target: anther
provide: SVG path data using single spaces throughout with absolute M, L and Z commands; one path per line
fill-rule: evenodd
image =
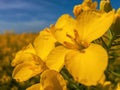
M 79 35 L 76 29 L 74 29 L 74 31 L 75 39 L 79 38 Z
M 71 39 L 73 39 L 73 37 L 71 35 L 67 34 L 66 35 L 67 37 Z
M 75 40 L 71 35 L 67 34 L 65 35 L 72 40 L 74 43 L 75 41 Z

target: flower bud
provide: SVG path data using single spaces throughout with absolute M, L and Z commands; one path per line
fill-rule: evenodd
M 100 10 L 107 12 L 111 11 L 112 9 L 112 7 L 110 3 L 110 0 L 101 0 L 100 5 Z

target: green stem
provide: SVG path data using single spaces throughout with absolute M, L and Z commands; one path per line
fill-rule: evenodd
M 79 90 L 81 87 L 71 78 L 69 78 L 67 74 L 62 70 L 61 69 L 61 73 L 64 78 L 68 81 L 71 86 L 77 90 Z
M 120 74 L 115 72 L 111 70 L 110 72 L 114 75 L 118 77 L 120 77 Z
M 104 41 L 102 37 L 99 39 L 102 41 L 103 45 L 107 50 L 108 48 L 108 47 Z
M 110 33 L 109 37 L 110 35 L 109 43 L 107 47 L 108 47 L 107 51 L 109 51 L 112 45 L 112 41 L 113 42 L 115 38 L 115 34 L 111 31 L 113 30 L 109 30 L 109 35 Z

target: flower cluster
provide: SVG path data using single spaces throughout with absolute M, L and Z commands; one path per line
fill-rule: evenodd
M 117 19 L 119 16 L 118 14 L 116 15 L 114 10 L 109 6 L 110 2 L 101 0 L 101 6 L 100 10 L 96 9 L 97 5 L 97 2 L 92 2 L 92 0 L 84 0 L 83 3 L 74 7 L 73 12 L 75 16 L 75 18 L 74 18 L 68 14 L 64 14 L 61 16 L 59 18 L 54 25 L 50 25 L 50 27 L 40 31 L 39 35 L 38 35 L 34 41 L 34 43 L 30 44 L 25 48 L 17 53 L 15 58 L 12 62 L 12 66 L 16 67 L 15 68 L 12 75 L 14 79 L 15 79 L 20 82 L 25 81 L 38 74 L 40 74 L 40 83 L 38 83 L 26 89 L 29 90 L 67 90 L 67 83 L 66 81 L 60 73 L 63 67 L 66 68 L 75 81 L 86 86 L 90 86 L 100 84 L 104 84 L 105 80 L 105 76 L 104 71 L 106 70 L 108 63 L 108 54 L 106 50 L 100 45 L 96 43 L 93 41 L 101 37 L 109 29 L 112 24 L 113 26 L 111 27 L 116 28 L 115 23 Z M 113 24 L 114 21 L 114 26 Z

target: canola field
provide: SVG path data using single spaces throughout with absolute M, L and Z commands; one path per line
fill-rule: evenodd
M 23 48 L 25 46 L 29 44 L 27 43 L 33 42 L 34 39 L 37 35 L 37 33 L 25 33 L 19 34 L 7 32 L 6 33 L 0 34 L 0 90 L 25 90 L 25 88 L 36 82 L 37 82 L 37 76 L 33 79 L 30 80 L 26 82 L 19 83 L 12 79 L 12 75 L 13 67 L 11 65 L 11 61 L 14 59 L 16 52 Z

